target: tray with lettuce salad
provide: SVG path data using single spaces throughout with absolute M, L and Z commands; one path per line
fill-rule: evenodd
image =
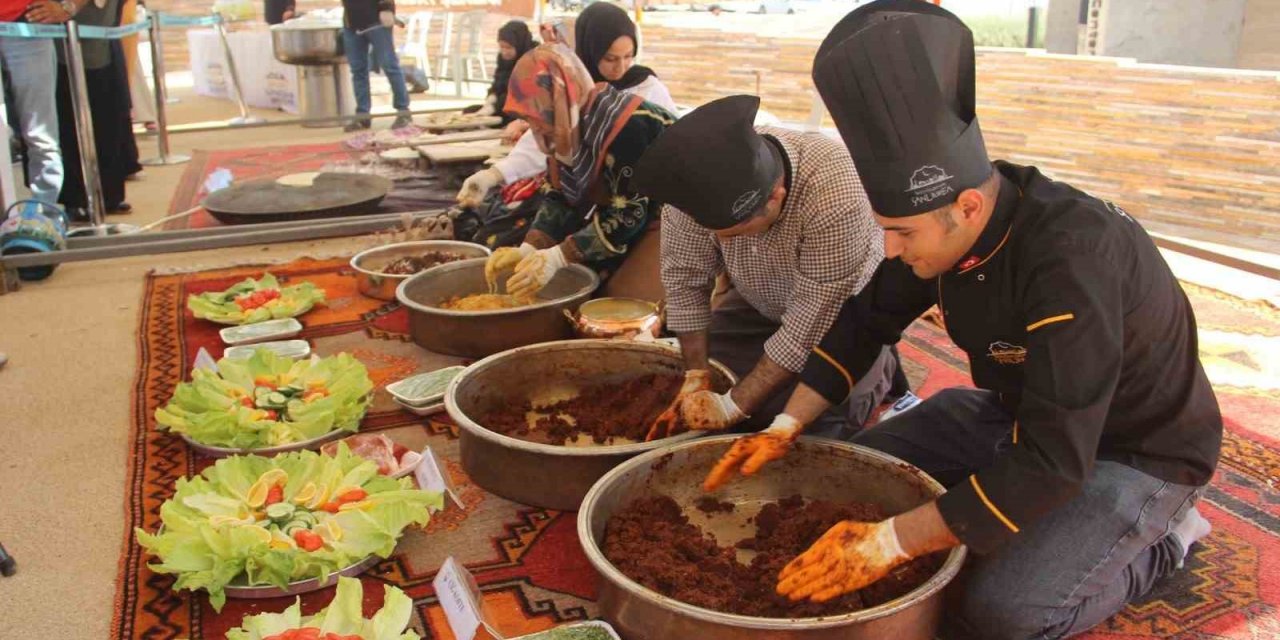
M 192 374 L 192 381 L 179 384 L 171 401 L 154 412 L 158 427 L 179 434 L 195 448 L 208 455 L 218 457 L 240 453 L 273 453 L 314 447 L 348 433 L 357 431 L 371 401 L 373 384 L 364 365 L 352 355 L 343 353 L 328 357 L 296 361 L 265 349 L 257 349 L 250 358 L 242 360 L 224 358 L 217 362 L 216 371 L 197 367 Z
M 311 616 L 302 616 L 299 600 L 282 613 L 265 613 L 245 617 L 240 626 L 227 631 L 226 640 L 420 640 L 420 635 L 406 630 L 413 612 L 413 601 L 401 590 L 388 584 L 383 587 L 384 595 L 382 608 L 369 619 L 362 617 L 363 589 L 359 579 L 340 577 L 334 598 L 327 607 Z
M 314 305 L 325 301 L 325 292 L 308 281 L 282 288 L 277 278 L 268 272 L 259 279 L 249 278 L 221 292 L 209 292 L 188 296 L 187 305 L 196 318 L 209 320 L 216 323 L 231 325 L 240 325 L 299 316 L 312 309 Z
M 176 575 L 175 589 L 206 590 L 214 610 L 222 610 L 230 586 L 271 587 L 278 593 L 302 593 L 293 586 L 311 580 L 317 589 L 329 585 L 334 574 L 374 557 L 390 557 L 403 531 L 411 525 L 426 526 L 430 509 L 443 508 L 441 494 L 416 490 L 410 478 L 392 479 L 379 474 L 377 464 L 352 454 L 344 445 L 332 457 L 307 450 L 272 457 L 238 456 L 221 459 L 197 477 L 178 479 L 174 496 L 160 507 L 162 527 L 154 534 L 136 528 L 135 534 L 139 544 L 159 561 L 148 566 L 155 572 Z

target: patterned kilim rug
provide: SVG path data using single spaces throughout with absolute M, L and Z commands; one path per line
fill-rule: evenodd
M 379 170 L 367 161 L 374 155 L 347 149 L 340 143 L 281 146 L 215 151 L 196 150 L 173 194 L 168 216 L 196 207 L 209 192 L 205 181 L 215 172 L 226 169 L 237 183 L 249 180 L 275 178 L 289 174 L 322 170 L 375 171 L 393 179 L 393 189 L 373 213 L 394 213 L 447 207 L 455 204 L 456 185 L 445 184 L 434 172 L 407 172 L 391 168 Z M 164 225 L 164 229 L 183 229 L 221 226 L 221 222 L 203 209 L 190 216 L 170 221 Z
M 274 274 L 292 280 L 310 280 L 327 290 L 330 304 L 303 316 L 304 334 L 321 356 L 349 350 L 366 363 L 379 386 L 376 401 L 362 428 L 382 432 L 412 448 L 428 443 L 443 456 L 461 492 L 466 511 L 453 506 L 435 517 L 426 531 L 407 532 L 395 554 L 362 576 L 368 586 L 384 583 L 402 587 L 418 605 L 413 625 L 425 638 L 452 638 L 430 584 L 445 558 L 452 554 L 473 571 L 502 633 L 512 636 L 595 615 L 596 577 L 578 546 L 574 514 L 527 507 L 488 494 L 470 483 L 459 466 L 455 429 L 444 415 L 426 420 L 397 410 L 380 385 L 406 375 L 458 362 L 420 350 L 407 338 L 407 315 L 398 306 L 361 297 L 343 261 L 301 261 L 271 268 Z M 1228 433 L 1220 470 L 1201 507 L 1215 529 L 1189 560 L 1187 569 L 1158 585 L 1154 593 L 1086 637 L 1092 640 L 1171 638 L 1280 638 L 1280 490 L 1280 375 L 1276 375 L 1280 314 L 1270 307 L 1249 304 L 1206 289 L 1188 286 L 1203 328 L 1202 353 L 1226 415 Z M 185 376 L 200 346 L 221 355 L 216 326 L 193 319 L 184 306 L 188 294 L 221 289 L 261 269 L 239 268 L 183 275 L 152 275 L 147 285 L 139 345 L 140 362 L 134 400 L 135 424 L 131 441 L 126 534 L 123 543 L 113 635 L 118 638 L 220 638 L 247 613 L 284 609 L 292 600 L 230 601 L 221 613 L 214 613 L 203 594 L 171 591 L 172 579 L 152 573 L 131 532 L 134 526 L 153 531 L 159 524 L 158 510 L 180 476 L 195 474 L 210 462 L 191 453 L 180 439 L 156 431 L 152 415 Z M 902 347 L 914 385 L 924 395 L 967 382 L 966 365 L 940 329 L 924 321 L 912 326 Z M 317 610 L 331 599 L 332 589 L 303 596 L 304 613 Z M 381 602 L 366 601 L 370 613 Z

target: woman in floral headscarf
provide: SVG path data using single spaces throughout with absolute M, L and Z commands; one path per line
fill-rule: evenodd
M 660 204 L 636 193 L 631 184 L 634 163 L 675 117 L 665 109 L 602 83 L 596 84 L 576 54 L 562 43 L 540 46 L 521 58 L 513 72 L 505 111 L 527 122 L 541 150 L 547 156 L 548 174 L 544 200 L 521 247 L 498 249 L 490 260 L 489 269 L 494 274 L 515 264 L 515 271 L 507 283 L 508 293 L 533 296 L 562 267 L 579 262 L 599 271 L 605 280 L 628 270 L 624 262 L 659 214 Z M 621 281 L 650 283 L 648 291 L 621 291 L 606 286 L 606 294 L 660 300 L 660 287 L 652 287 L 658 279 L 655 260 L 651 277 L 622 277 Z

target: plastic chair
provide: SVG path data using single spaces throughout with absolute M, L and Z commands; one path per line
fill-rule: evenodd
M 406 78 L 412 77 L 415 81 L 420 83 L 426 80 L 431 68 L 428 50 L 428 41 L 433 13 L 429 11 L 418 11 L 409 16 L 406 25 L 406 34 L 404 40 L 397 50 L 397 54 L 406 70 Z M 413 59 L 412 65 L 407 67 L 404 62 L 407 59 Z
M 463 96 L 463 84 L 477 80 L 488 82 L 488 77 L 484 54 L 482 32 L 486 11 L 482 10 L 475 10 L 459 14 L 449 13 L 446 17 L 443 34 L 440 76 L 454 82 L 457 96 Z M 472 76 L 473 64 L 477 65 L 479 73 L 474 79 Z
M 407 21 L 404 40 L 398 49 L 398 53 L 401 58 L 413 58 L 417 66 L 425 70 L 430 70 L 428 46 L 428 41 L 433 13 L 429 11 L 419 11 L 410 15 Z

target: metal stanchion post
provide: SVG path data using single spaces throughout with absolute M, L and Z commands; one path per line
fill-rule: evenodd
M 1038 25 L 1038 7 L 1033 4 L 1028 10 L 1028 23 L 1025 47 L 1029 49 L 1034 48 L 1037 37 Z
M 225 62 L 235 96 L 235 100 L 241 115 L 228 121 L 233 125 L 256 124 L 265 122 L 265 119 L 250 115 L 242 93 L 241 86 L 223 20 L 218 20 L 213 26 L 218 35 L 222 44 Z
M 66 22 L 67 36 L 64 42 L 73 114 L 75 119 L 88 212 L 95 235 L 106 235 L 107 231 L 104 225 L 104 214 L 105 208 L 99 175 L 94 134 L 81 46 L 77 23 L 73 20 Z
M 141 164 L 149 166 L 182 164 L 189 161 L 192 156 L 181 154 L 170 154 L 166 109 L 167 101 L 167 90 L 161 40 L 160 11 L 154 11 L 150 16 L 151 53 L 154 84 L 154 95 L 156 114 L 158 156 L 141 160 Z

